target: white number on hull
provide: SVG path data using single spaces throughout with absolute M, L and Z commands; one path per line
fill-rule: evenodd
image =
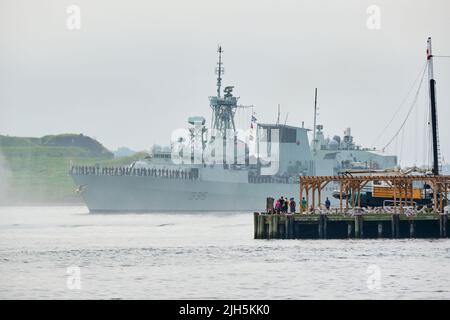
M 189 196 L 188 200 L 205 200 L 207 195 L 207 192 L 191 192 L 190 197 Z

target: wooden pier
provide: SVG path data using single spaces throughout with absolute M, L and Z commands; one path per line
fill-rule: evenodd
M 378 183 L 383 182 L 390 186 L 390 190 L 393 194 L 393 207 L 401 212 L 404 212 L 404 206 L 413 206 L 416 192 L 413 187 L 413 182 L 420 182 L 428 185 L 432 191 L 433 197 L 433 211 L 442 213 L 448 202 L 448 195 L 450 192 L 450 176 L 404 175 L 373 175 L 367 176 L 346 174 L 348 175 L 330 176 L 303 176 L 299 177 L 300 187 L 299 199 L 303 199 L 304 194 L 306 197 L 306 208 L 300 207 L 300 213 L 322 207 L 321 191 L 331 182 L 335 182 L 340 185 L 339 196 L 339 212 L 341 213 L 352 208 L 356 208 L 361 207 L 361 191 L 367 184 L 376 182 Z M 343 194 L 350 195 L 350 198 L 345 196 L 345 207 L 343 204 L 344 199 Z
M 348 215 L 350 214 L 271 214 L 254 212 L 254 239 L 261 239 L 368 239 L 387 238 L 391 239 L 410 238 L 447 238 L 450 234 L 448 230 L 448 216 L 445 214 L 433 213 L 422 213 L 412 216 L 408 216 L 403 214 L 380 213 Z

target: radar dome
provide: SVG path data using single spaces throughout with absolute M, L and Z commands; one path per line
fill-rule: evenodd
M 334 139 L 330 141 L 328 145 L 328 148 L 331 150 L 337 150 L 339 147 L 339 142 Z
M 341 142 L 341 140 L 340 136 L 335 135 L 332 140 L 335 140 L 338 144 L 339 146 Z

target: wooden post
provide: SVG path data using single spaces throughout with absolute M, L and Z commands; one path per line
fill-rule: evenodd
M 312 186 L 312 206 L 313 212 L 314 214 L 315 204 L 315 200 L 316 188 L 316 184 L 314 181 L 311 186 Z
M 284 227 L 285 225 L 284 232 L 284 239 L 290 239 L 289 234 L 289 225 L 290 223 L 289 216 L 286 216 L 285 222 Z
M 352 184 L 349 185 L 349 189 L 350 199 L 349 198 L 350 206 L 349 204 L 350 208 L 353 208 L 354 206 L 354 200 L 353 202 L 354 196 L 353 188 Z
M 409 223 L 409 230 L 410 238 L 413 238 L 415 233 L 414 228 L 414 220 L 410 220 Z
M 274 198 L 270 197 L 269 197 L 267 198 L 266 199 L 266 212 L 269 213 L 274 211 Z
M 448 186 L 445 182 L 444 187 L 443 194 L 444 202 L 443 206 L 447 206 L 449 205 L 448 202 L 448 194 L 450 191 L 449 189 L 448 191 Z
M 436 183 L 433 183 L 433 197 L 434 207 L 434 211 L 437 212 L 437 190 Z
M 447 228 L 448 216 L 446 215 L 441 214 L 439 219 L 440 237 L 442 238 L 446 238 L 447 236 Z
M 342 213 L 343 209 L 343 198 L 342 200 L 343 193 L 343 189 L 342 180 L 340 183 L 340 213 Z
M 327 237 L 327 219 L 325 214 L 320 214 L 319 218 L 318 229 L 319 239 L 326 239 Z
M 400 236 L 400 215 L 398 214 L 396 214 L 396 224 L 395 226 L 396 238 L 399 238 Z
M 290 230 L 289 228 L 290 235 L 290 239 L 294 239 L 295 238 L 294 229 L 294 216 L 290 216 L 289 218 L 290 222 Z
M 272 238 L 274 239 L 278 239 L 279 232 L 278 227 L 278 219 L 279 215 L 276 214 L 272 216 Z
M 445 184 L 445 190 L 444 194 L 445 198 L 445 205 L 447 206 L 449 205 L 448 200 L 448 193 L 450 193 L 449 186 L 448 184 Z
M 322 184 L 320 181 L 318 184 L 318 207 L 320 210 L 321 206 L 321 192 Z
M 382 222 L 378 222 L 378 238 L 382 238 L 383 234 L 383 226 Z
M 322 215 L 319 216 L 318 227 L 318 237 L 319 239 L 323 239 L 323 222 Z
M 364 238 L 364 222 L 363 215 L 359 215 L 360 231 L 360 238 Z
M 258 218 L 259 214 L 258 212 L 254 212 L 254 239 L 258 239 Z
M 265 233 L 265 216 L 263 215 L 259 215 L 258 226 L 258 239 L 263 239 L 267 238 L 267 235 Z
M 302 177 L 300 177 L 300 184 L 299 201 L 300 213 L 303 213 L 302 201 L 303 195 L 303 190 Z
M 346 200 L 346 210 L 348 210 L 349 200 L 349 186 L 347 185 L 345 186 Z
M 361 228 L 360 221 L 360 217 L 362 216 L 358 215 L 355 215 L 354 219 L 355 227 L 355 238 L 359 239 L 361 237 L 361 233 L 360 226 Z
M 269 215 L 268 218 L 268 239 L 273 239 L 273 233 L 274 235 L 273 227 L 274 223 L 273 225 L 273 219 L 274 215 Z
M 352 230 L 352 223 L 350 222 L 348 222 L 347 229 L 347 237 L 350 238 L 351 238 Z
M 410 196 L 411 200 L 410 205 L 412 208 L 414 205 L 414 191 L 413 182 L 411 182 L 410 184 L 411 196 L 410 194 L 411 198 Z
M 397 198 L 396 191 L 397 187 L 395 183 L 394 184 L 393 188 L 394 198 L 394 214 L 396 214 L 397 210 Z
M 309 190 L 310 184 L 308 184 L 306 188 L 306 212 L 309 213 Z
M 408 206 L 408 194 L 409 186 L 409 182 L 405 182 L 405 206 Z
M 361 205 L 361 185 L 358 189 L 358 206 L 360 209 Z
M 277 235 L 278 233 L 277 239 L 283 239 L 284 236 L 285 238 L 285 229 L 284 231 L 285 223 L 280 222 L 282 221 L 281 217 L 278 217 L 277 222 Z
M 391 217 L 391 224 L 392 238 L 396 239 L 397 238 L 399 237 L 399 214 L 393 214 Z

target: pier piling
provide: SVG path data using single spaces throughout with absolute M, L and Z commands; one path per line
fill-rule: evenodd
M 382 222 L 378 222 L 377 229 L 378 238 L 382 238 L 383 236 L 383 224 Z
M 355 237 L 356 239 L 361 238 L 361 217 L 360 215 L 356 215 L 354 218 L 355 232 Z
M 443 238 L 448 237 L 448 216 L 435 213 L 422 213 L 411 217 L 397 213 L 378 213 L 350 215 L 346 214 L 284 214 L 262 213 L 254 212 L 254 239 L 358 239 L 371 238 L 375 239 L 388 238 L 396 239 L 401 238 Z
M 399 214 L 395 213 L 391 215 L 391 230 L 392 234 L 391 234 L 393 239 L 395 239 L 399 238 L 400 233 L 399 230 Z
M 409 230 L 410 238 L 414 238 L 414 222 L 415 221 L 411 220 L 409 222 Z
M 447 229 L 448 216 L 445 214 L 441 215 L 440 214 L 439 224 L 440 232 L 440 236 L 441 238 L 445 238 L 448 236 Z

